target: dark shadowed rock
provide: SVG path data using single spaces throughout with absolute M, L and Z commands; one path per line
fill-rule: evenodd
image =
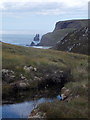
M 33 41 L 32 41 L 30 46 L 35 46 L 35 42 Z
M 40 40 L 39 35 L 40 34 L 36 34 L 35 38 L 34 36 L 34 41 L 39 41 Z

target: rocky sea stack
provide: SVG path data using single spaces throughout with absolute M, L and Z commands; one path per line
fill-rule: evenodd
M 31 46 L 36 46 L 40 41 L 40 35 L 38 34 L 36 34 L 32 42 L 31 41 Z

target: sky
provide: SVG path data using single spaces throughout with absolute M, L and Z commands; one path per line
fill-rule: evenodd
M 54 31 L 53 30 L 55 26 L 56 22 L 65 20 L 76 19 L 87 19 L 88 17 L 88 4 L 89 0 L 0 0 L 0 33 L 13 34 L 33 34 L 37 33 L 42 34 L 52 31 Z

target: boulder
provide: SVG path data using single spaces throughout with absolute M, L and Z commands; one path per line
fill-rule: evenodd
M 40 110 L 36 108 L 31 112 L 31 113 L 28 118 L 32 120 L 37 119 L 43 119 L 44 118 L 46 120 L 45 117 L 46 119 L 46 113 L 38 111 Z
M 33 68 L 33 69 L 36 73 L 37 69 L 37 68 Z
M 24 66 L 24 68 L 23 69 L 28 72 L 33 71 L 35 71 L 36 73 L 37 69 L 36 67 L 32 67 L 31 65 L 28 66 Z
M 25 90 L 29 89 L 29 83 L 25 81 L 20 81 L 14 84 L 14 85 L 16 89 L 21 90 Z
M 10 83 L 15 81 L 15 75 L 14 71 L 6 69 L 2 69 L 2 78 L 3 82 Z
M 23 69 L 27 72 L 33 71 L 35 69 L 31 66 L 24 66 L 24 68 Z
M 21 80 L 26 80 L 26 76 L 25 78 L 22 74 L 20 76 Z
M 62 100 L 64 100 L 70 96 L 71 91 L 65 87 L 64 86 L 61 90 L 61 94 Z

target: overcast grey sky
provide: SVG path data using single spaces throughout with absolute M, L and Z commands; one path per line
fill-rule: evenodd
M 0 18 L 0 32 L 9 33 L 27 33 L 25 34 L 31 33 L 29 34 L 38 33 L 42 33 L 42 34 L 53 30 L 56 22 L 59 21 L 73 19 L 87 19 L 88 17 L 88 1 L 90 0 L 0 0 L 0 14 L 2 14 L 2 21 Z M 2 28 L 1 26 L 2 23 Z

